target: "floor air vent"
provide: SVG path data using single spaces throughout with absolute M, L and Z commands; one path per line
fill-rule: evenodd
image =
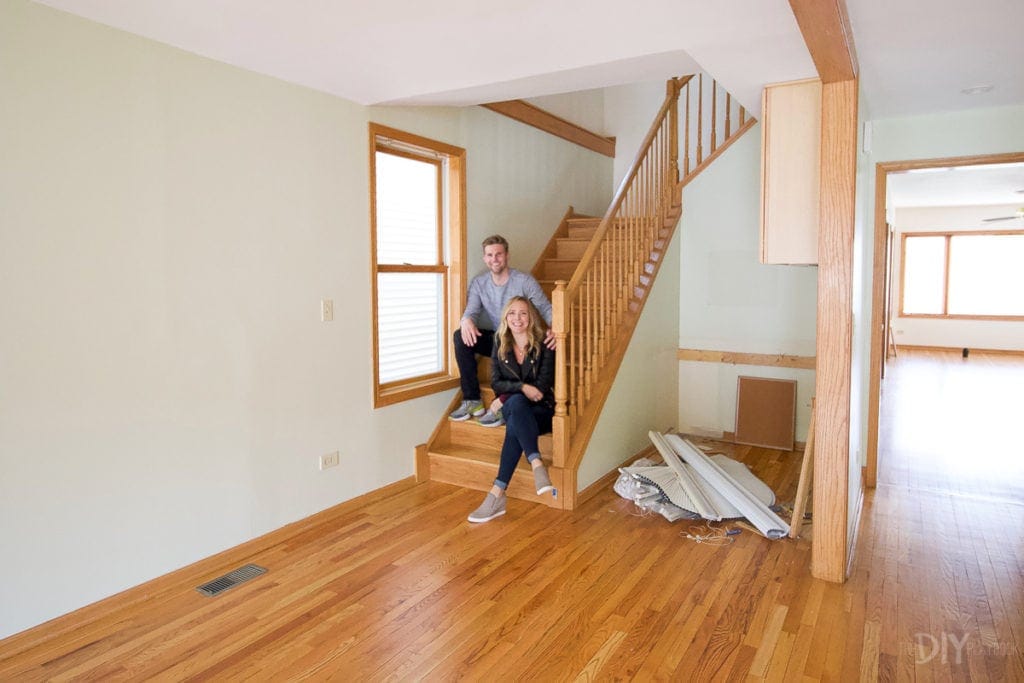
M 233 587 L 256 577 L 262 574 L 266 573 L 266 569 L 254 564 L 249 564 L 232 571 L 225 575 L 197 587 L 196 590 L 201 593 L 208 596 L 215 596 Z

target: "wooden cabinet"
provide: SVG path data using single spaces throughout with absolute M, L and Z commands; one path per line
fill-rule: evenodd
M 761 262 L 767 264 L 816 264 L 819 220 L 819 181 L 821 130 L 821 81 L 816 79 L 769 85 L 764 90 L 762 112 Z

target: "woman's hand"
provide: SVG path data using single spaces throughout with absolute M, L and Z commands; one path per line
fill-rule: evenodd
M 541 400 L 544 395 L 539 389 L 532 385 L 526 384 L 522 384 L 522 392 L 531 402 L 537 402 Z

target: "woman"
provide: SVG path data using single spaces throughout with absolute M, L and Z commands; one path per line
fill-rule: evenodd
M 503 312 L 492 353 L 491 387 L 498 397 L 491 405 L 491 410 L 480 422 L 498 424 L 503 418 L 506 428 L 497 478 L 482 505 L 467 518 L 471 522 L 485 522 L 505 514 L 507 487 L 523 452 L 533 469 L 536 493 L 540 495 L 554 489 L 539 453 L 538 436 L 551 430 L 554 407 L 554 351 L 544 345 L 546 330 L 543 319 L 530 301 L 524 297 L 517 296 L 510 299 Z

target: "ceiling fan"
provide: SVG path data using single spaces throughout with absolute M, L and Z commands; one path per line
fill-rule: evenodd
M 992 222 L 1010 220 L 1020 219 L 1024 219 L 1024 207 L 1019 207 L 1012 216 L 1008 216 L 998 217 L 983 219 L 983 222 Z

